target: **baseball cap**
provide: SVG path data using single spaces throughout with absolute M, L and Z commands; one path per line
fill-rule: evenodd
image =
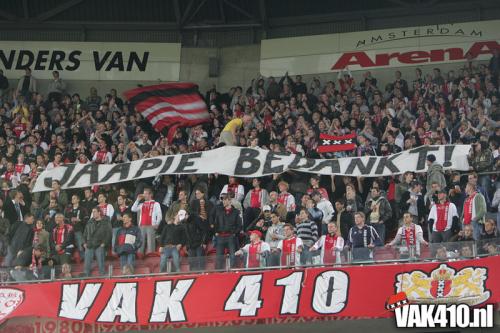
M 263 211 L 271 211 L 271 207 L 268 205 L 264 205 L 263 207 Z
M 251 234 L 255 234 L 258 235 L 261 239 L 262 237 L 262 233 L 258 230 L 253 230 L 251 231 L 250 232 L 250 236 Z

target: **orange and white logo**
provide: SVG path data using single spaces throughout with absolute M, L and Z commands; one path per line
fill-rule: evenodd
M 445 264 L 441 265 L 428 274 L 419 270 L 398 274 L 396 277 L 396 293 L 403 292 L 407 295 L 409 302 L 414 303 L 437 304 L 450 304 L 463 303 L 471 306 L 483 303 L 490 298 L 491 292 L 484 287 L 487 279 L 487 268 L 480 268 L 468 267 L 457 271 Z

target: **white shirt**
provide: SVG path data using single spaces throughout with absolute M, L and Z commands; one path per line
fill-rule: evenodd
M 420 252 L 420 244 L 425 241 L 424 240 L 423 235 L 423 231 L 420 225 L 415 224 L 411 224 L 415 226 L 415 242 L 416 252 L 419 256 Z M 389 244 L 392 246 L 400 244 L 404 238 L 403 239 L 403 234 L 408 231 L 405 231 L 406 226 L 403 225 L 403 226 L 399 228 L 395 237 Z M 408 247 L 404 246 L 400 248 L 401 253 L 402 252 L 408 252 Z
M 324 256 L 325 250 L 324 244 L 325 244 L 326 235 L 322 235 L 318 240 L 310 249 L 310 251 L 316 251 L 321 248 L 320 257 L 321 263 L 323 263 Z M 345 243 L 343 238 L 340 236 L 338 236 L 336 242 L 335 247 L 335 251 L 338 252 L 342 251 Z M 336 261 L 337 263 L 341 263 L 341 256 L 337 254 L 335 255 Z
M 107 152 L 105 156 L 103 161 L 101 161 L 101 163 L 106 164 L 111 164 L 112 160 L 112 156 L 111 152 Z M 99 151 L 97 151 L 93 156 L 92 161 L 96 161 Z
M 243 185 L 239 184 L 237 188 L 237 192 L 235 194 L 235 199 L 237 199 L 240 203 L 244 198 L 244 189 Z M 221 192 L 219 197 L 220 197 L 224 194 L 227 194 L 228 192 L 228 184 L 225 184 Z
M 249 255 L 248 255 L 251 244 L 250 242 L 249 244 L 246 244 L 242 249 L 241 247 L 240 251 L 246 254 L 246 267 L 248 267 L 249 259 Z M 268 252 L 270 251 L 270 247 L 269 244 L 263 241 L 261 241 L 260 255 L 262 255 L 263 252 Z M 266 267 L 266 263 L 263 259 L 265 258 L 261 256 L 260 259 L 260 266 L 262 267 Z
M 322 223 L 326 224 L 331 221 L 332 218 L 335 211 L 333 207 L 332 203 L 324 198 L 322 198 L 316 205 L 317 208 L 321 210 L 323 214 L 323 218 Z
M 447 219 L 447 224 L 444 231 L 445 231 L 449 230 L 452 226 L 453 217 L 458 217 L 458 213 L 456 207 L 453 203 L 449 202 L 448 214 Z M 432 219 L 434 220 L 433 227 L 433 231 L 437 233 L 436 225 L 437 227 L 437 206 L 435 203 L 431 208 L 428 218 L 429 220 Z
M 114 208 L 111 204 L 107 204 L 106 207 L 106 211 L 105 216 L 109 217 L 110 221 L 111 220 L 114 214 Z M 101 204 L 98 204 L 99 209 L 101 209 Z
M 296 236 L 294 236 L 296 241 L 295 246 L 295 266 L 300 266 L 300 258 L 301 252 L 298 251 L 299 247 L 303 248 L 303 243 L 302 239 Z M 286 239 L 284 240 L 279 240 L 277 247 L 281 252 L 282 257 L 283 255 L 283 243 Z
M 162 219 L 162 214 L 161 207 L 159 203 L 155 201 L 153 207 L 152 216 L 152 220 L 151 222 L 152 226 L 158 226 L 160 223 Z M 141 226 L 141 218 L 143 202 L 136 200 L 131 208 L 132 213 L 133 212 L 137 212 L 137 216 L 138 226 Z

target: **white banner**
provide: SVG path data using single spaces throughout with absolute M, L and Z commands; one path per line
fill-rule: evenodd
M 287 71 L 291 74 L 319 74 L 342 70 L 347 66 L 351 70 L 357 70 L 438 64 L 443 63 L 464 62 L 468 53 L 476 60 L 489 60 L 495 48 L 500 50 L 500 29 L 500 20 L 485 21 L 390 29 L 336 34 L 330 34 L 300 37 L 263 40 L 261 44 L 261 52 L 260 71 L 263 76 L 281 76 Z
M 24 67 L 30 67 L 33 72 L 33 76 L 39 79 L 52 79 L 52 71 L 59 71 L 63 80 L 116 80 L 153 81 L 157 80 L 166 81 L 179 81 L 180 65 L 181 43 L 145 43 L 81 42 L 43 42 L 21 41 L 0 41 L 0 65 L 8 79 L 16 79 L 24 75 Z
M 470 149 L 470 145 L 442 145 L 440 146 L 423 146 L 385 157 L 376 156 L 354 157 L 335 159 L 311 159 L 288 153 L 275 153 L 269 150 L 235 147 L 224 147 L 212 150 L 194 153 L 163 156 L 118 164 L 71 164 L 44 171 L 38 176 L 33 192 L 47 191 L 51 189 L 51 182 L 55 179 L 60 180 L 63 189 L 87 187 L 94 184 L 109 184 L 151 177 L 164 174 L 211 174 L 215 173 L 240 177 L 257 177 L 282 173 L 289 170 L 325 175 L 339 175 L 373 177 L 401 174 L 407 171 L 422 172 L 427 171 L 426 158 L 427 154 L 435 154 L 437 163 L 443 164 L 445 169 L 462 170 L 469 170 L 467 156 Z

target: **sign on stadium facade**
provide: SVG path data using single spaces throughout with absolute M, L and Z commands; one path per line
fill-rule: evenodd
M 103 42 L 68 42 L 50 41 L 44 42 L 22 41 L 0 41 L 0 65 L 8 79 L 17 79 L 24 74 L 24 67 L 30 67 L 34 72 L 34 76 L 39 79 L 52 79 L 52 71 L 58 70 L 65 80 L 114 80 L 179 81 L 180 65 L 181 43 L 125 43 Z
M 231 325 L 254 324 L 268 320 L 289 319 L 308 321 L 317 319 L 391 318 L 394 314 L 387 309 L 394 294 L 404 293 L 411 304 L 454 304 L 463 303 L 477 307 L 500 303 L 500 256 L 493 256 L 479 259 L 449 262 L 403 263 L 396 265 L 385 265 L 305 268 L 244 272 L 231 272 L 174 276 L 162 275 L 132 278 L 96 279 L 77 281 L 62 281 L 4 286 L 0 288 L 0 322 L 17 317 L 35 317 L 111 326 L 124 325 L 139 329 L 151 326 L 165 328 L 186 326 L 191 328 L 226 324 Z
M 376 69 L 440 64 L 445 63 L 462 62 L 466 60 L 468 56 L 476 60 L 488 60 L 495 49 L 500 50 L 500 20 L 460 23 L 415 27 L 320 35 L 301 37 L 263 40 L 261 46 L 260 72 L 263 76 L 280 76 L 287 71 L 291 74 L 318 74 L 341 70 L 347 67 L 352 70 Z

